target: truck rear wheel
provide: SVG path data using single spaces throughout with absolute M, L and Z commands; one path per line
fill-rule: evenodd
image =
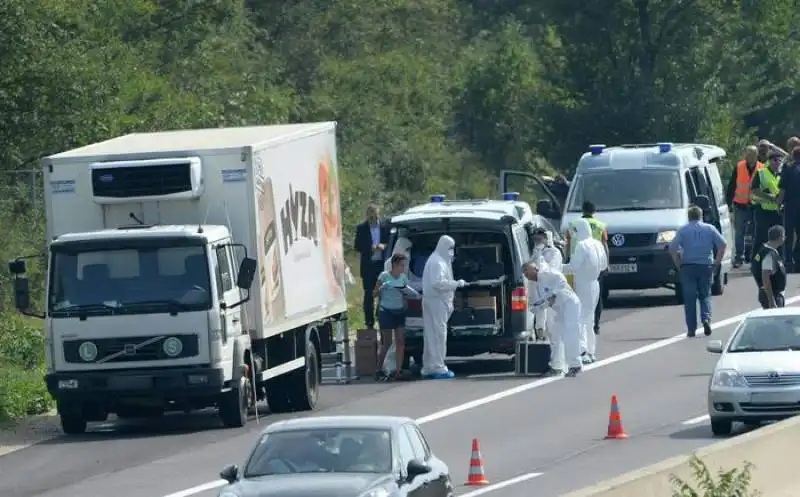
M 312 342 L 308 341 L 306 345 L 305 365 L 301 368 L 277 377 L 267 382 L 266 389 L 267 402 L 272 413 L 283 413 L 297 411 L 313 410 L 317 402 L 319 392 L 320 374 L 318 356 L 316 348 Z
M 239 385 L 223 395 L 219 408 L 219 415 L 226 427 L 241 427 L 245 426 L 247 422 L 249 402 L 250 395 L 249 390 L 249 380 L 243 376 L 239 381 Z

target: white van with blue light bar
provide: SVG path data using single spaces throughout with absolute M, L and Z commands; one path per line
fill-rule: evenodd
M 531 173 L 516 171 L 501 171 L 501 190 L 520 189 L 520 185 L 534 185 L 528 190 L 521 189 L 523 200 L 526 193 L 536 195 L 537 212 L 541 215 L 558 221 L 563 234 L 571 222 L 581 217 L 583 203 L 588 201 L 596 205 L 595 217 L 606 224 L 609 236 L 610 266 L 603 287 L 603 299 L 607 299 L 611 290 L 665 288 L 675 289 L 678 299 L 682 299 L 679 274 L 668 252 L 668 247 L 678 228 L 687 222 L 687 208 L 692 203 L 703 208 L 705 221 L 716 226 L 728 242 L 728 250 L 712 284 L 712 293 L 717 296 L 723 293 L 731 266 L 732 227 L 718 164 L 727 156 L 721 147 L 704 144 L 677 144 L 663 142 L 653 144 L 635 144 L 610 147 L 600 144 L 590 146 L 580 159 L 564 206 L 560 205 L 549 192 L 539 193 L 547 188 Z
M 399 237 L 408 238 L 412 244 L 410 263 L 410 286 L 420 290 L 424 265 L 442 235 L 450 235 L 455 241 L 454 277 L 469 282 L 467 286 L 456 291 L 453 314 L 449 321 L 448 354 L 452 357 L 469 357 L 489 352 L 514 355 L 517 336 L 521 333 L 533 331 L 533 316 L 528 310 L 527 284 L 522 275 L 521 266 L 531 258 L 533 232 L 539 227 L 552 232 L 557 245 L 563 248 L 563 241 L 556 226 L 546 219 L 534 213 L 530 205 L 520 200 L 521 193 L 514 191 L 504 191 L 500 200 L 478 199 L 447 201 L 445 195 L 431 195 L 430 202 L 412 207 L 391 218 L 392 233 L 387 254 Z M 406 355 L 420 365 L 422 352 L 422 315 L 420 302 L 411 300 L 409 304 L 406 326 Z

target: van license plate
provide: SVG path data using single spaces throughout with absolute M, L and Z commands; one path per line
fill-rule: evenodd
M 610 264 L 609 267 L 609 273 L 634 273 L 638 272 L 638 264 Z

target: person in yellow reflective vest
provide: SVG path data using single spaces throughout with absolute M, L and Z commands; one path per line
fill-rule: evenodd
M 610 263 L 608 244 L 608 232 L 605 224 L 595 218 L 596 208 L 592 202 L 586 201 L 582 204 L 582 218 L 586 220 L 590 225 L 592 238 L 596 239 L 602 243 L 605 249 L 607 261 Z M 604 292 L 603 283 L 603 279 L 608 270 L 606 270 L 601 273 L 599 280 L 600 284 L 600 298 L 594 312 L 594 321 L 593 330 L 595 335 L 599 334 L 600 328 L 600 321 L 603 308 L 603 297 Z M 570 257 L 574 251 L 574 244 L 571 243 L 570 229 L 566 229 L 566 251 Z
M 769 156 L 769 167 L 758 169 L 752 180 L 752 186 L 755 227 L 755 234 L 753 244 L 754 253 L 759 250 L 768 239 L 768 231 L 772 226 L 781 225 L 783 220 L 780 212 L 779 193 L 779 176 L 778 172 L 784 155 L 777 151 L 772 151 Z

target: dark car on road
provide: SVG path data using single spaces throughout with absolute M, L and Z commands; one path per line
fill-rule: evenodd
M 377 416 L 331 416 L 302 418 L 277 422 L 269 426 L 260 434 L 256 443 L 242 469 L 235 465 L 229 465 L 222 470 L 220 477 L 229 483 L 220 490 L 220 497 L 452 497 L 454 491 L 448 466 L 434 455 L 418 425 L 411 419 L 403 417 Z

